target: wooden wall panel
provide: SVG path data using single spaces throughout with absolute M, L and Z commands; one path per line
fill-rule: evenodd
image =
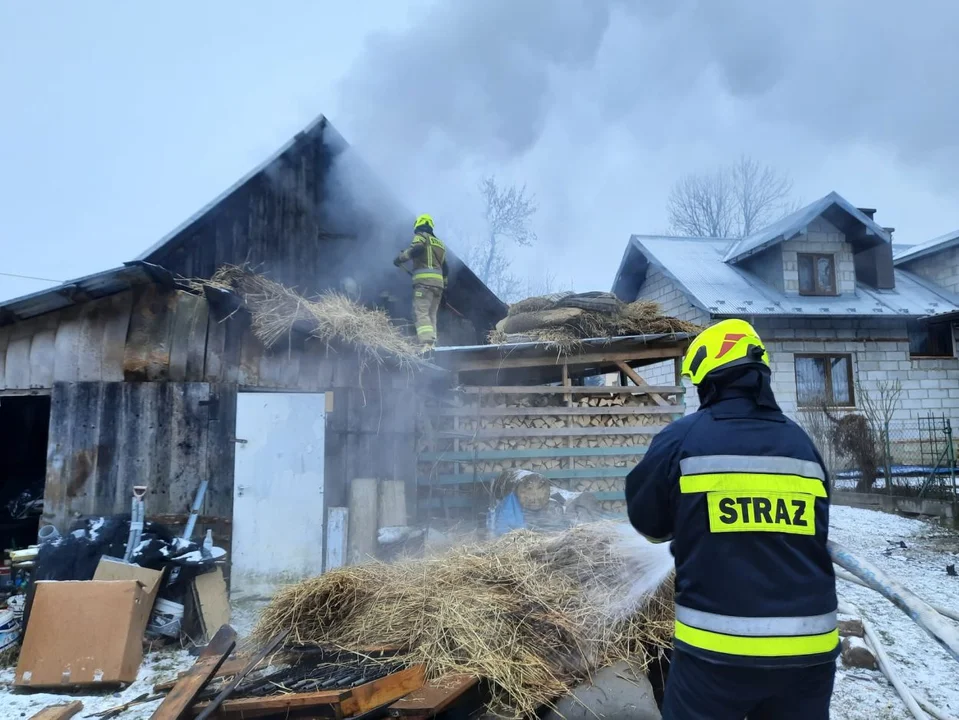
M 79 516 L 102 515 L 128 512 L 133 485 L 147 485 L 146 508 L 148 517 L 161 519 L 176 526 L 184 523 L 202 479 L 211 481 L 204 512 L 228 524 L 232 510 L 233 453 L 232 436 L 235 423 L 235 389 L 203 383 L 118 383 L 82 382 L 55 384 L 52 395 L 48 465 L 44 517 L 65 533 Z

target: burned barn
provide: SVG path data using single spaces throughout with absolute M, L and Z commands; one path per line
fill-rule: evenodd
M 444 373 L 439 368 L 388 357 L 370 364 L 349 343 L 323 342 L 297 331 L 269 348 L 252 332 L 250 312 L 238 296 L 184 281 L 209 278 L 222 266 L 246 265 L 307 297 L 332 289 L 388 312 L 400 325 L 409 315 L 411 281 L 390 262 L 409 239 L 413 216 L 392 199 L 322 116 L 262 165 L 132 263 L 0 304 L 0 425 L 6 442 L 0 465 L 6 548 L 35 541 L 38 523 L 55 525 L 62 534 L 81 518 L 128 512 L 133 486 L 146 486 L 146 516 L 174 527 L 183 526 L 203 480 L 208 481 L 195 538 L 211 528 L 218 544 L 230 548 L 233 591 L 260 593 L 279 580 L 321 572 L 325 555 L 328 508 L 346 505 L 348 484 L 357 477 L 399 480 L 416 490 L 415 417 L 419 388 Z M 478 343 L 506 309 L 498 299 L 453 255 L 448 303 L 459 311 L 440 313 L 440 334 L 448 343 Z

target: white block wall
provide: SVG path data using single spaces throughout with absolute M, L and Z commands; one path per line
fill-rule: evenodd
M 900 268 L 914 273 L 954 293 L 959 293 L 959 248 L 952 248 L 903 264 Z
M 658 269 L 651 266 L 648 271 L 646 279 L 638 294 L 636 299 L 654 300 L 660 304 L 663 314 L 705 326 L 710 322 L 708 314 L 690 302 L 687 295 L 667 276 Z M 672 360 L 639 368 L 640 375 L 651 385 L 673 385 L 675 381 L 675 371 L 674 364 Z M 692 385 L 684 381 L 684 385 L 687 389 L 685 398 L 687 414 L 698 409 L 698 397 Z
M 835 255 L 835 269 L 837 286 L 840 294 L 854 294 L 856 290 L 855 269 L 852 246 L 846 242 L 844 234 L 824 219 L 819 218 L 810 225 L 807 233 L 804 237 L 788 241 L 782 244 L 784 283 L 784 290 L 787 295 L 799 295 L 798 253 L 819 253 Z
M 795 419 L 798 411 L 794 361 L 795 354 L 813 353 L 848 354 L 852 356 L 854 379 L 861 383 L 866 391 L 876 392 L 881 382 L 898 379 L 903 389 L 895 419 L 904 421 L 943 413 L 959 425 L 959 358 L 910 360 L 905 321 L 876 319 L 783 319 L 756 321 L 755 327 L 767 344 L 773 373 L 773 389 L 784 411 Z

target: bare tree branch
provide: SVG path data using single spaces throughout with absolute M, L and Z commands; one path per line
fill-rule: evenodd
M 789 177 L 744 155 L 738 162 L 709 173 L 694 173 L 684 176 L 673 186 L 667 204 L 670 230 L 673 234 L 699 237 L 744 237 L 766 226 L 796 208 L 791 199 L 793 184 Z
M 537 236 L 531 225 L 531 219 L 538 209 L 533 196 L 528 196 L 525 185 L 520 188 L 512 186 L 503 190 L 498 186 L 494 177 L 484 178 L 479 187 L 485 201 L 485 215 L 487 223 L 487 254 L 482 266 L 481 279 L 489 286 L 494 266 L 503 262 L 500 238 L 511 240 L 519 246 L 530 246 L 536 242 Z

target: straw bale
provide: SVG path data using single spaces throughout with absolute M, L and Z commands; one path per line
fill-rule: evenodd
M 487 338 L 491 344 L 537 341 L 549 344 L 561 354 L 570 354 L 579 348 L 583 339 L 647 334 L 698 333 L 702 328 L 690 322 L 662 315 L 660 306 L 655 301 L 641 300 L 630 303 L 612 303 L 613 311 L 581 310 L 575 312 L 558 304 L 568 300 L 561 298 L 555 301 L 550 295 L 519 302 L 511 307 L 509 316 L 498 324 Z M 537 317 L 542 319 L 542 323 L 536 324 Z
M 439 556 L 388 564 L 376 563 L 337 569 L 280 591 L 261 615 L 252 637 L 258 643 L 289 627 L 295 642 L 358 650 L 376 643 L 403 646 L 407 662 L 425 664 L 429 678 L 454 673 L 486 678 L 498 689 L 499 709 L 515 716 L 530 716 L 541 706 L 550 704 L 598 669 L 625 659 L 642 671 L 650 660 L 649 649 L 668 646 L 672 634 L 671 561 L 667 548 L 647 544 L 626 526 L 615 522 L 576 526 L 558 534 L 519 531 L 484 545 L 459 548 Z M 658 560 L 638 568 L 635 559 L 645 554 L 636 544 L 643 543 Z M 637 593 L 637 579 L 641 585 L 645 567 L 649 589 Z
M 224 265 L 208 280 L 201 279 L 188 281 L 194 289 L 201 290 L 205 285 L 238 293 L 252 317 L 252 329 L 255 336 L 267 347 L 271 347 L 291 333 L 295 327 L 322 341 L 329 343 L 339 342 L 352 346 L 367 360 L 382 362 L 387 356 L 405 363 L 417 362 L 418 349 L 411 339 L 392 323 L 385 312 L 368 308 L 337 292 L 325 292 L 309 300 L 293 290 L 241 266 Z

